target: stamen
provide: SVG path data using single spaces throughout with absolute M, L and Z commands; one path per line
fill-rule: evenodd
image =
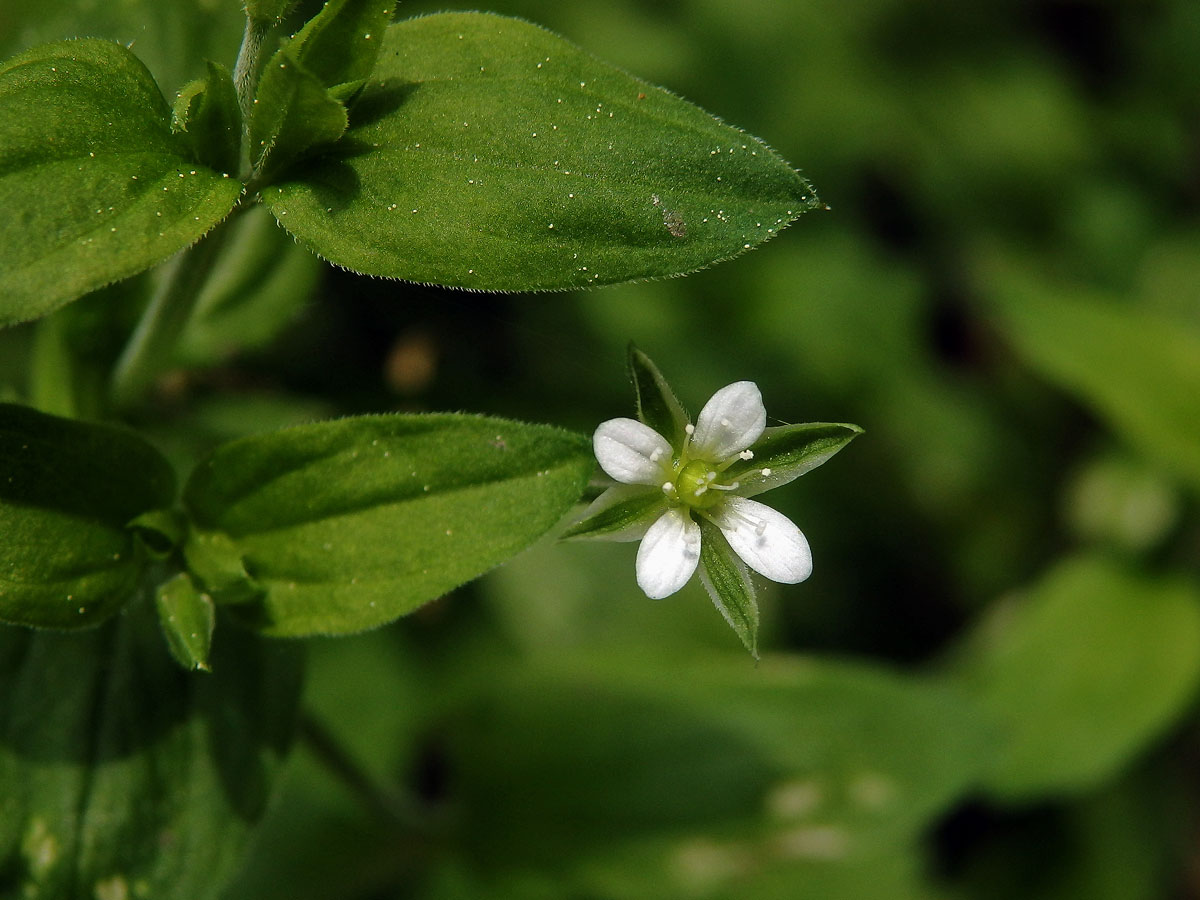
M 709 486 L 713 489 L 727 491 L 735 491 L 739 486 L 739 482 L 735 482 L 730 485 L 712 484 Z
M 705 493 L 708 490 L 709 486 L 708 484 L 703 484 L 694 491 L 694 495 L 698 497 Z
M 655 448 L 650 455 L 649 458 L 651 462 L 657 462 L 662 458 L 663 452 L 661 448 Z
M 689 423 L 685 425 L 685 431 L 688 436 L 692 436 L 694 434 L 695 428 L 694 424 Z
M 750 525 L 758 537 L 762 537 L 765 533 L 767 526 L 767 520 L 754 517 L 742 512 L 731 512 L 728 516 L 727 521 L 732 521 L 734 530 L 736 530 L 743 524 Z
M 664 493 L 669 494 L 673 492 L 674 487 L 673 482 L 667 481 L 662 484 L 662 489 Z
M 743 460 L 751 460 L 754 456 L 754 452 L 748 449 L 741 452 L 738 456 Z
M 715 480 L 718 474 L 715 471 L 709 470 L 705 476 L 706 481 L 711 482 Z
M 772 470 L 769 468 L 764 468 L 760 471 L 763 477 L 770 477 Z

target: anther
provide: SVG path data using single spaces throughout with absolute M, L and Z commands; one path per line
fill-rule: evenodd
M 674 486 L 672 482 L 667 481 L 662 484 L 662 489 L 664 493 L 669 494 L 674 490 Z
M 734 491 L 740 486 L 738 482 L 735 482 L 730 485 L 712 484 L 710 485 L 713 489 L 727 491 Z
M 662 448 L 655 448 L 650 455 L 649 458 L 651 462 L 657 462 L 662 457 L 663 453 Z
M 772 470 L 769 468 L 764 468 L 760 471 L 763 477 L 770 477 Z
M 708 484 L 703 484 L 694 491 L 694 496 L 698 497 L 705 493 L 708 490 L 709 486 Z
M 743 460 L 751 460 L 754 456 L 754 452 L 748 449 L 741 452 L 738 456 Z
M 685 424 L 685 431 L 688 436 L 693 435 L 695 430 L 695 425 L 691 423 Z

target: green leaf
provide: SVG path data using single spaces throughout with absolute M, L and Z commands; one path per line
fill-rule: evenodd
M 353 109 L 352 126 L 337 145 L 262 191 L 263 198 L 287 230 L 331 262 L 368 274 L 487 290 L 553 290 L 685 273 L 737 255 L 774 235 L 803 212 L 819 206 L 810 185 L 762 142 L 721 122 L 679 98 L 598 61 L 559 37 L 525 22 L 481 13 L 446 13 L 391 25 L 371 78 Z
M 381 49 L 386 29 L 391 21 L 396 0 L 326 0 L 320 12 L 304 25 L 292 41 L 296 59 L 311 72 L 340 99 L 346 99 L 360 89 L 371 73 Z
M 1116 774 L 1186 711 L 1200 681 L 1200 590 L 1189 580 L 1149 578 L 1107 559 L 1083 557 L 1063 562 L 1034 587 L 1018 609 L 1001 608 L 980 626 L 964 650 L 959 679 L 1006 730 L 997 763 L 984 782 L 994 796 L 1018 801 L 1049 793 L 1075 793 L 1091 790 Z
M 759 613 L 754 588 L 749 571 L 731 547 L 719 528 L 704 518 L 700 518 L 701 550 L 699 569 L 700 579 L 716 607 L 753 657 L 758 660 L 757 640 Z
M 96 630 L 72 634 L 35 633 L 11 628 L 0 629 L 0 697 L 0 887 L 5 897 L 35 897 L 58 900 L 154 897 L 158 900 L 214 900 L 238 866 L 252 826 L 263 814 L 272 782 L 292 735 L 299 684 L 299 661 L 291 647 L 264 644 L 238 629 L 227 629 L 217 647 L 212 675 L 201 677 L 182 671 L 168 656 L 148 605 L 144 605 Z
M 648 527 L 665 509 L 664 495 L 661 490 L 643 485 L 615 485 L 604 492 L 587 508 L 580 519 L 569 527 L 561 536 L 565 539 L 597 539 L 617 541 L 630 541 L 640 539 Z
M 0 481 L 0 621 L 39 627 L 72 628 L 94 625 L 111 616 L 134 595 L 142 570 L 145 553 L 127 523 L 144 512 L 169 505 L 174 499 L 174 476 L 166 460 L 139 436 L 117 428 L 49 416 L 21 406 L 0 404 L 0 458 L 5 462 Z
M 342 419 L 246 438 L 220 447 L 194 471 L 185 491 L 185 502 L 201 537 L 218 534 L 235 549 L 247 574 L 265 593 L 258 602 L 233 607 L 249 623 L 274 636 L 354 632 L 386 623 L 468 581 L 519 552 L 556 523 L 581 494 L 593 467 L 588 441 L 580 436 L 549 427 L 464 415 L 394 415 Z
M 628 349 L 628 366 L 636 397 L 637 416 L 640 421 L 664 436 L 673 447 L 682 447 L 686 439 L 686 428 L 690 420 L 684 408 L 660 371 L 650 358 L 631 343 Z
M 804 423 L 766 429 L 760 439 L 750 448 L 753 454 L 752 459 L 735 463 L 727 471 L 727 479 L 739 481 L 740 486 L 737 492 L 740 496 L 751 497 L 788 483 L 826 462 L 864 431 L 856 425 L 833 423 Z
M 1032 282 L 1006 270 L 995 291 L 1000 323 L 1021 357 L 1039 373 L 1083 401 L 1129 442 L 1196 488 L 1200 488 L 1200 331 L 1194 325 L 1138 307 L 1087 294 L 1076 286 L 1058 289 Z
M 239 182 L 194 162 L 184 140 L 171 132 L 170 110 L 146 69 L 128 49 L 107 41 L 88 39 L 40 46 L 0 65 L 0 210 L 0 259 L 6 261 L 0 278 L 0 326 L 35 318 L 105 284 L 138 273 L 196 241 L 232 209 L 242 188 Z
M 177 662 L 187 670 L 210 670 L 209 659 L 215 622 L 215 607 L 211 596 L 200 591 L 187 573 L 180 573 L 159 586 L 156 595 L 156 605 L 160 624 L 170 652 Z
M 173 130 L 184 135 L 194 158 L 221 172 L 235 172 L 239 166 L 241 131 L 241 116 L 236 91 L 229 71 L 218 63 L 207 62 L 207 77 L 193 81 L 183 88 L 175 104 L 173 116 Z
M 348 122 L 346 109 L 342 103 L 331 95 L 317 75 L 309 71 L 297 58 L 296 48 L 290 43 L 278 50 L 262 71 L 248 128 L 251 159 L 257 171 L 263 174 L 278 170 L 297 159 L 317 145 L 336 142 L 344 134 Z

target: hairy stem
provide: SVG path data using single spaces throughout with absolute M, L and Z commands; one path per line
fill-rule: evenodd
M 257 19 L 247 16 L 246 24 L 234 71 L 234 82 L 244 122 L 248 120 L 252 107 L 254 94 L 264 60 L 262 52 L 266 37 L 274 27 L 274 23 L 268 20 Z
M 111 394 L 116 407 L 128 407 L 138 402 L 156 377 L 169 365 L 176 344 L 192 314 L 201 291 L 225 241 L 232 215 L 211 231 L 194 246 L 179 253 L 169 262 L 161 284 L 152 298 L 115 367 L 111 383 Z

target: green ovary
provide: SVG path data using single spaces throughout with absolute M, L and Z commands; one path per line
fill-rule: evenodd
M 711 463 L 701 460 L 695 460 L 686 464 L 677 472 L 674 484 L 674 496 L 681 503 L 693 508 L 706 509 L 720 501 L 724 492 L 730 489 L 720 480 L 720 474 Z

